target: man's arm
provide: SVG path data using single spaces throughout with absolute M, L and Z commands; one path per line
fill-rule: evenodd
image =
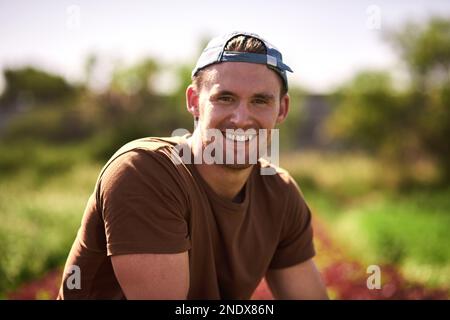
M 132 254 L 112 256 L 111 258 L 114 271 L 120 285 L 127 299 L 186 299 L 189 288 L 189 272 L 188 253 L 186 252 L 174 254 Z
M 267 282 L 275 298 L 278 299 L 328 299 L 327 293 L 319 272 L 316 267 L 312 259 L 290 267 L 279 269 L 272 269 L 267 272 L 266 277 Z

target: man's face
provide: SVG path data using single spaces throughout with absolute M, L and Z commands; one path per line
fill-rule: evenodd
M 289 102 L 288 94 L 280 98 L 281 80 L 275 72 L 263 65 L 241 62 L 227 62 L 210 66 L 205 71 L 202 85 L 198 93 L 194 88 L 188 89 L 188 105 L 189 111 L 199 118 L 198 126 L 202 139 L 202 144 L 205 148 L 210 142 L 207 135 L 208 129 L 218 129 L 222 134 L 220 143 L 223 147 L 223 159 L 226 160 L 226 152 L 234 153 L 234 163 L 228 163 L 227 166 L 236 169 L 249 167 L 249 155 L 253 152 L 257 152 L 257 139 L 262 139 L 263 136 L 244 135 L 245 141 L 236 141 L 243 140 L 243 135 L 238 136 L 227 134 L 227 129 L 241 129 L 248 132 L 253 131 L 259 133 L 261 128 L 268 131 L 266 144 L 270 145 L 270 130 L 274 128 L 276 124 L 282 122 L 287 114 Z M 245 151 L 245 162 L 237 165 L 238 154 L 242 154 Z M 257 158 L 263 155 L 258 154 Z

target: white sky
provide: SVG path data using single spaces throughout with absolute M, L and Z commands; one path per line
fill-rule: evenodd
M 283 54 L 285 62 L 295 71 L 288 79 L 313 91 L 322 92 L 329 90 L 352 75 L 356 71 L 365 68 L 397 68 L 398 64 L 392 51 L 381 39 L 381 32 L 388 27 L 396 26 L 409 19 L 422 20 L 433 14 L 450 16 L 450 1 L 445 0 L 354 1 L 296 1 L 292 0 L 268 1 L 245 0 L 209 1 L 139 1 L 135 0 L 121 1 L 49 1 L 0 0 L 0 67 L 32 64 L 61 74 L 72 80 L 80 79 L 83 74 L 83 62 L 88 53 L 94 52 L 108 60 L 120 59 L 124 64 L 130 64 L 145 56 L 157 56 L 163 63 L 195 61 L 200 40 L 205 37 L 235 30 L 243 30 L 258 33 L 279 48 Z M 381 14 L 381 29 L 369 29 L 367 24 L 373 16 L 367 11 L 370 5 L 376 5 Z

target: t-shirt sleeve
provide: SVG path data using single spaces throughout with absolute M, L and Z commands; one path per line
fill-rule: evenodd
M 107 248 L 107 255 L 115 255 L 139 253 L 179 253 L 190 249 L 189 230 L 186 219 L 187 203 L 186 197 L 180 187 L 180 179 L 174 164 L 162 155 L 155 152 L 140 150 L 132 150 L 118 157 L 106 168 L 99 182 L 99 199 L 104 222 Z
M 271 261 L 269 268 L 274 269 L 289 267 L 305 261 L 315 256 L 315 250 L 313 242 L 313 232 L 311 222 L 311 212 L 302 195 L 300 190 L 294 180 L 290 178 L 287 206 L 286 210 L 281 234 L 279 243 Z

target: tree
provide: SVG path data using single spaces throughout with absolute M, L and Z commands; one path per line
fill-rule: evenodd
M 76 92 L 76 88 L 72 86 L 63 78 L 57 75 L 31 67 L 23 67 L 25 68 L 13 69 L 7 69 L 4 71 L 5 85 L 5 90 L 2 96 L 0 107 L 7 108 L 15 108 L 24 102 L 24 99 L 28 103 L 52 102 L 64 98 L 72 96 Z
M 402 58 L 409 73 L 412 81 L 409 95 L 410 117 L 414 122 L 408 125 L 414 125 L 419 132 L 420 142 L 424 149 L 441 163 L 445 180 L 450 182 L 450 152 L 448 140 L 450 136 L 450 18 L 433 17 L 425 25 L 409 22 L 402 28 L 387 33 L 387 38 Z
M 335 109 L 332 115 L 327 122 L 327 127 L 328 131 L 332 136 L 346 141 L 348 145 L 362 147 L 367 150 L 391 155 L 392 145 L 394 145 L 397 151 L 401 148 L 405 149 L 407 146 L 397 139 L 400 132 L 405 129 L 402 125 L 405 120 L 405 109 L 402 103 L 404 98 L 393 89 L 391 77 L 389 73 L 382 71 L 369 70 L 358 73 L 354 77 L 349 83 L 342 86 L 334 95 Z M 399 152 L 401 155 L 405 152 Z
M 357 74 L 352 81 L 344 85 L 334 94 L 336 107 L 328 122 L 329 132 L 335 137 L 384 155 L 388 155 L 400 163 L 425 154 L 432 157 L 441 165 L 444 183 L 450 182 L 450 152 L 448 140 L 450 136 L 450 19 L 432 18 L 425 24 L 409 23 L 396 30 L 391 30 L 386 33 L 385 37 L 397 52 L 410 76 L 409 86 L 404 92 L 394 88 L 390 73 L 386 71 L 368 71 Z

